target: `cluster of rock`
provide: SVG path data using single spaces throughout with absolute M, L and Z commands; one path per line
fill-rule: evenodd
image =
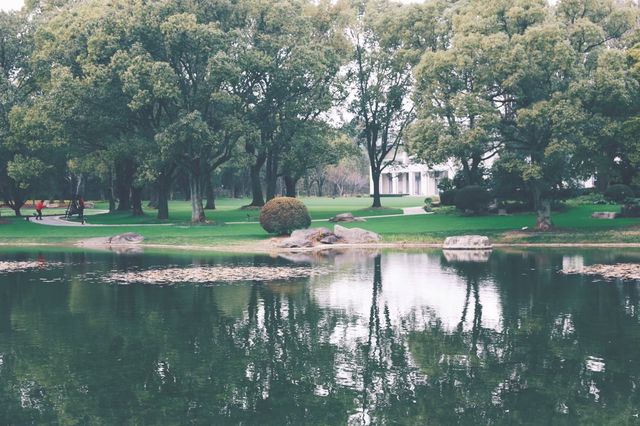
M 361 217 L 356 217 L 351 213 L 343 213 L 335 216 L 329 219 L 329 222 L 334 222 L 332 223 L 341 222 L 364 222 L 367 220 Z
M 608 279 L 617 279 L 635 281 L 640 281 L 640 264 L 622 263 L 617 264 L 599 264 L 576 268 L 567 268 L 560 271 L 564 274 L 571 275 L 576 274 L 598 276 Z
M 443 249 L 448 250 L 492 250 L 492 244 L 488 237 L 477 235 L 464 235 L 460 236 L 454 236 L 446 238 L 443 245 Z
M 335 224 L 333 232 L 326 227 L 298 230 L 294 231 L 290 237 L 278 242 L 277 246 L 283 248 L 307 248 L 319 245 L 346 244 L 362 244 L 375 243 L 380 241 L 380 236 L 376 233 L 359 228 L 348 228 Z
M 278 267 L 262 266 L 258 267 L 242 266 L 231 266 L 227 267 L 214 266 L 210 267 L 198 267 L 155 269 L 118 273 L 114 273 L 104 279 L 105 281 L 120 284 L 127 284 L 136 283 L 154 285 L 170 285 L 182 283 L 209 284 L 219 282 L 252 281 L 266 281 L 283 280 L 321 275 L 329 272 L 328 268 L 312 267 Z

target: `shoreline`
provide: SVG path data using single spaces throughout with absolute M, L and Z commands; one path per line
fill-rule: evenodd
M 53 247 L 83 249 L 102 251 L 124 251 L 136 249 L 172 249 L 182 251 L 204 251 L 224 253 L 268 254 L 277 253 L 307 253 L 351 249 L 393 249 L 400 250 L 423 249 L 443 249 L 442 243 L 397 242 L 383 243 L 319 245 L 313 247 L 295 248 L 282 248 L 274 246 L 270 240 L 221 245 L 196 245 L 148 243 L 111 245 L 93 244 L 84 244 L 80 241 L 52 243 L 37 243 L 33 242 L 17 243 L 0 242 L 0 247 L 12 248 L 27 247 Z M 640 243 L 583 242 L 572 242 L 570 243 L 492 243 L 493 249 L 509 248 L 640 248 Z M 483 250 L 470 250 L 474 251 L 485 251 Z

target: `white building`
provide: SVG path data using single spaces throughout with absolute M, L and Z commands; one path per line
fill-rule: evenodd
M 405 195 L 430 197 L 440 195 L 437 186 L 444 177 L 453 178 L 454 171 L 452 164 L 447 164 L 430 167 L 424 164 L 416 162 L 405 151 L 400 151 L 397 155 L 394 163 L 386 167 L 383 171 L 380 178 L 380 191 L 381 195 Z M 373 182 L 370 172 L 370 194 L 373 195 Z

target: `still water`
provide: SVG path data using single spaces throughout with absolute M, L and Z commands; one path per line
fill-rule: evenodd
M 0 424 L 315 424 L 319 425 L 366 424 L 640 424 L 640 285 L 558 274 L 563 265 L 640 261 L 640 251 L 494 251 L 489 258 L 464 259 L 448 258 L 440 251 L 349 252 L 320 258 L 147 253 L 131 254 L 11 250 L 0 252 L 0 261 L 38 261 L 43 267 L 21 272 L 0 272 Z M 104 278 L 114 272 L 195 265 L 309 265 L 326 267 L 328 274 L 277 282 L 236 282 L 232 284 L 163 286 L 106 284 Z

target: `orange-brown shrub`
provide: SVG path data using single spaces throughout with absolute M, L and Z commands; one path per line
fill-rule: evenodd
M 260 224 L 268 233 L 283 234 L 288 234 L 297 229 L 308 228 L 312 222 L 306 206 L 300 200 L 290 197 L 278 197 L 268 201 L 261 210 L 260 217 Z

